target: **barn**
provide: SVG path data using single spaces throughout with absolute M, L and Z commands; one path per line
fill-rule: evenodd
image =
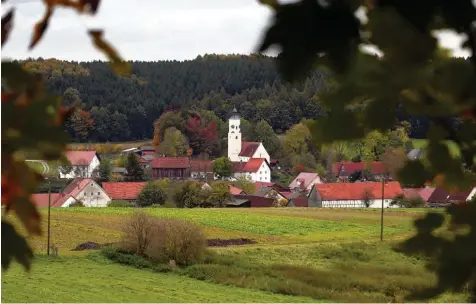
M 185 179 L 190 178 L 191 174 L 190 161 L 188 157 L 158 157 L 153 159 L 151 164 L 152 170 L 152 177 L 155 179 L 169 178 L 172 179 Z
M 380 208 L 382 201 L 382 182 L 357 182 L 355 183 L 340 183 L 314 184 L 308 198 L 309 207 L 347 208 L 363 208 L 367 207 L 374 208 Z M 384 184 L 383 190 L 384 206 L 385 208 L 392 207 L 390 204 L 396 196 L 404 194 L 399 182 L 388 182 Z

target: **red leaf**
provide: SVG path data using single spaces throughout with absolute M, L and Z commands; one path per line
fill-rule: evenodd
M 13 8 L 2 18 L 1 25 L 1 47 L 5 43 L 8 38 L 10 32 L 12 27 L 14 16 L 14 10 Z
M 51 17 L 53 10 L 52 6 L 48 6 L 47 10 L 44 16 L 39 22 L 35 24 L 32 39 L 29 48 L 30 50 L 40 41 L 48 26 L 50 17 Z

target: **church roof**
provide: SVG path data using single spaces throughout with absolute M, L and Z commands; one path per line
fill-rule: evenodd
M 249 157 L 253 157 L 253 156 L 260 145 L 262 143 L 258 142 L 242 142 L 242 148 L 239 154 L 239 156 Z

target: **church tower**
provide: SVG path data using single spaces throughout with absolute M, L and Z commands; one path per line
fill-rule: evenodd
M 240 117 L 235 107 L 231 116 L 229 119 L 228 145 L 228 157 L 231 161 L 235 162 L 239 161 L 239 153 L 241 152 L 242 142 L 242 136 L 240 126 Z

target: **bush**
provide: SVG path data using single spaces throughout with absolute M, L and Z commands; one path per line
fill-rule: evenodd
M 80 200 L 76 200 L 76 201 L 70 204 L 69 207 L 85 207 L 84 203 L 81 201 Z
M 108 207 L 134 207 L 134 204 L 132 202 L 123 200 L 112 200 L 108 205 Z
M 178 220 L 163 220 L 155 218 L 141 211 L 135 211 L 124 224 L 123 229 L 124 235 L 121 249 L 126 252 L 134 253 L 139 256 L 150 258 L 154 263 L 167 263 L 171 260 L 175 260 L 176 264 L 181 265 L 189 265 L 203 260 L 204 255 L 206 248 L 206 238 L 201 228 L 195 224 Z
M 154 204 L 164 205 L 167 196 L 163 188 L 163 184 L 157 181 L 153 181 L 148 183 L 141 191 L 138 196 L 136 202 L 137 206 L 141 207 L 145 207 L 150 206 Z
M 199 262 L 203 260 L 207 244 L 205 236 L 202 230 L 198 225 L 184 221 L 178 220 L 159 220 L 156 224 L 154 231 L 154 236 L 146 253 L 150 258 L 156 262 L 166 263 L 171 260 L 175 260 L 178 265 L 189 265 Z
M 397 206 L 403 208 L 421 208 L 426 206 L 426 202 L 420 197 L 410 198 L 406 198 L 402 195 L 398 195 L 398 196 L 394 198 L 392 202 L 389 204 L 392 206 Z
M 129 252 L 133 252 L 139 256 L 144 256 L 146 251 L 149 247 L 153 236 L 156 219 L 142 211 L 136 210 L 125 222 L 122 228 L 124 234 L 122 242 L 122 247 L 125 251 Z

